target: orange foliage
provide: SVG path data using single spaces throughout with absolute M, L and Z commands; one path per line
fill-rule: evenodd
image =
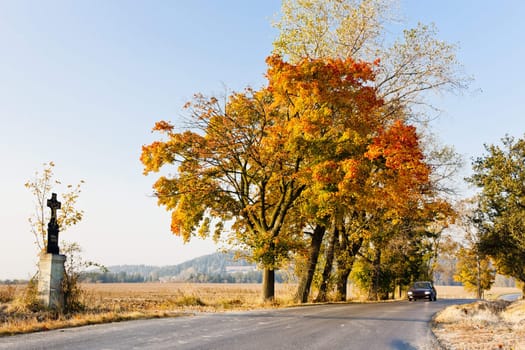
M 158 121 L 160 122 L 156 122 L 154 127 L 153 130 L 154 131 L 165 131 L 170 132 L 172 131 L 174 127 L 169 122 L 163 121 Z
M 382 105 L 382 101 L 377 98 L 376 91 L 370 84 L 374 78 L 374 72 L 371 64 L 364 62 L 356 62 L 351 59 L 310 60 L 306 59 L 295 65 L 285 62 L 278 56 L 267 57 L 267 62 L 269 67 L 267 75 L 269 82 L 268 90 L 273 95 L 273 107 L 285 113 L 289 119 L 294 118 L 294 123 L 300 125 L 300 131 L 307 138 L 319 137 L 327 133 L 334 132 L 338 133 L 348 128 L 359 129 L 375 127 L 378 121 L 373 118 L 373 111 Z
M 285 62 L 278 56 L 269 56 L 267 60 L 268 87 L 258 91 L 250 90 L 230 95 L 224 107 L 215 99 L 196 95 L 193 101 L 185 106 L 192 114 L 196 131 L 174 133 L 172 124 L 164 121 L 157 122 L 153 130 L 167 135 L 168 141 L 157 141 L 143 147 L 141 158 L 145 174 L 158 170 L 165 165 L 176 164 L 176 175 L 170 178 L 161 177 L 154 185 L 160 204 L 172 213 L 171 231 L 187 240 L 196 232 L 207 233 L 204 217 L 211 216 L 223 221 L 235 220 L 233 227 L 238 233 L 237 240 L 251 249 L 255 259 L 265 266 L 271 266 L 301 242 L 302 235 L 296 222 L 290 222 L 290 211 L 295 210 L 298 200 L 314 209 L 304 211 L 320 217 L 346 210 L 374 211 L 379 209 L 399 214 L 402 210 L 407 211 L 407 204 L 417 200 L 427 184 L 430 170 L 425 163 L 415 128 L 398 120 L 387 127 L 382 101 L 371 84 L 374 78 L 374 64 L 347 59 L 305 60 L 295 65 Z M 299 211 L 293 213 L 293 218 L 302 222 L 316 219 L 300 217 Z
M 428 181 L 430 170 L 428 166 L 424 163 L 424 156 L 419 144 L 419 139 L 414 126 L 406 125 L 402 120 L 397 120 L 386 130 L 380 130 L 379 134 L 368 148 L 364 156 L 371 160 L 374 160 L 380 157 L 384 158 L 386 167 L 391 169 L 396 170 L 405 175 L 409 172 L 413 177 L 419 181 L 424 182 Z

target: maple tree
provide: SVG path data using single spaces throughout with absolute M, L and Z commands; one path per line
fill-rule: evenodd
M 367 83 L 374 88 L 376 96 L 383 101 L 382 107 L 372 118 L 377 125 L 368 125 L 369 136 L 374 134 L 378 126 L 387 127 L 397 119 L 404 120 L 416 117 L 417 113 L 422 111 L 418 106 L 425 105 L 425 91 L 441 91 L 445 89 L 459 89 L 465 87 L 469 79 L 463 75 L 455 56 L 456 47 L 437 38 L 437 31 L 434 26 L 420 24 L 415 28 L 404 30 L 402 37 L 396 40 L 386 40 L 385 24 L 396 19 L 393 14 L 394 2 L 387 0 L 286 0 L 282 2 L 281 15 L 273 25 L 280 31 L 274 43 L 274 51 L 293 63 L 308 59 L 354 58 L 378 63 L 374 70 L 374 78 Z M 363 195 L 363 182 L 369 169 L 358 169 L 364 165 L 356 155 L 366 152 L 361 149 L 347 155 L 347 164 L 356 174 L 361 172 L 361 181 L 347 202 L 332 193 L 333 203 L 339 203 L 330 208 L 329 215 L 319 215 L 310 222 L 315 229 L 311 231 L 307 274 L 300 278 L 297 300 L 306 301 L 321 247 L 326 246 L 324 259 L 325 263 L 320 293 L 324 293 L 331 278 L 330 272 L 335 257 L 337 270 L 336 276 L 339 296 L 346 297 L 346 280 L 356 255 L 370 233 L 368 219 L 362 219 L 370 216 L 361 202 L 361 211 L 355 201 Z M 451 192 L 450 188 L 443 186 L 449 176 L 459 168 L 460 162 L 451 148 L 436 146 L 424 149 L 431 183 L 427 184 L 435 196 L 438 191 Z M 371 141 L 365 137 L 356 142 L 357 149 Z M 324 242 L 325 236 L 330 238 L 329 242 Z M 426 201 L 431 197 L 428 190 Z M 326 209 L 327 204 L 321 206 Z
M 401 231 L 406 239 L 398 239 L 402 246 L 416 240 L 430 237 L 429 228 L 422 230 L 424 234 L 408 236 L 408 232 L 412 233 L 441 217 L 450 214 L 449 205 L 433 197 L 430 179 L 431 168 L 425 161 L 425 157 L 415 128 L 398 119 L 387 125 L 368 129 L 368 134 L 361 138 L 360 146 L 354 142 L 341 159 L 340 166 L 336 168 L 333 160 L 329 163 L 332 170 L 328 172 L 332 177 L 317 176 L 316 180 L 303 194 L 309 198 L 309 205 L 313 206 L 315 214 L 326 221 L 319 221 L 313 233 L 311 241 L 308 274 L 301 277 L 297 297 L 297 301 L 306 301 L 313 272 L 319 252 L 324 233 L 328 232 L 329 240 L 326 244 L 325 264 L 321 274 L 322 279 L 316 301 L 326 301 L 334 259 L 337 263 L 336 284 L 338 300 L 346 300 L 346 284 L 354 262 L 362 246 L 366 243 L 375 247 L 375 257 L 370 261 L 377 266 L 381 263 L 381 251 L 392 247 L 387 245 Z M 335 168 L 341 172 L 341 176 L 336 176 Z M 421 254 L 420 249 L 413 254 Z
M 283 2 L 283 15 L 276 25 L 281 32 L 274 44 L 277 55 L 268 56 L 268 84 L 265 88 L 232 94 L 223 102 L 198 95 L 189 106 L 192 117 L 191 131 L 179 133 L 167 122 L 158 123 L 155 129 L 167 138 L 143 147 L 142 159 L 147 174 L 169 164 L 177 164 L 175 177 L 161 176 L 154 186 L 161 205 L 172 212 L 172 231 L 187 240 L 194 235 L 219 235 L 227 221 L 233 221 L 233 241 L 246 247 L 265 271 L 263 295 L 266 300 L 273 297 L 273 270 L 293 255 L 304 264 L 297 293 L 297 300 L 307 301 L 320 254 L 324 263 L 318 298 L 325 299 L 334 266 L 339 297 L 346 298 L 346 281 L 363 246 L 368 252 L 374 245 L 384 250 L 401 235 L 429 224 L 444 212 L 428 208 L 440 206 L 432 179 L 435 169 L 427 161 L 414 126 L 408 124 L 411 106 L 419 102 L 420 92 L 461 85 L 461 77 L 456 77 L 454 47 L 436 39 L 434 27 L 422 26 L 404 33 L 404 39 L 384 48 L 382 22 L 388 17 L 389 8 L 384 0 L 343 1 L 291 0 Z M 424 241 L 428 235 L 422 234 L 413 239 Z
M 328 186 L 344 173 L 336 168 L 347 166 L 347 149 L 356 147 L 355 140 L 367 133 L 376 122 L 372 116 L 381 103 L 368 83 L 373 77 L 372 65 L 351 60 L 305 60 L 296 65 L 287 63 L 277 56 L 267 58 L 268 67 L 268 87 L 257 91 L 248 89 L 245 93 L 231 94 L 223 107 L 216 98 L 207 99 L 199 95 L 189 105 L 193 121 L 192 128 L 199 131 L 174 132 L 174 126 L 164 121 L 156 123 L 154 130 L 165 135 L 166 139 L 143 147 L 141 159 L 146 174 L 160 170 L 164 165 L 177 164 L 177 174 L 173 177 L 161 176 L 154 185 L 159 204 L 172 212 L 171 231 L 188 241 L 193 235 L 209 235 L 213 217 L 217 235 L 228 220 L 234 220 L 235 241 L 250 248 L 252 256 L 265 270 L 263 292 L 264 299 L 273 298 L 273 271 L 302 240 L 298 237 L 303 229 L 296 223 L 285 220 L 305 190 L 316 192 L 312 187 L 321 184 Z M 330 195 L 325 191 L 317 195 L 325 197 Z
M 177 164 L 177 176 L 170 178 L 162 175 L 154 185 L 159 204 L 172 212 L 171 229 L 173 233 L 182 236 L 186 242 L 194 235 L 206 236 L 211 233 L 211 219 L 216 219 L 214 233 L 215 237 L 220 236 L 224 223 L 234 219 L 233 228 L 239 241 L 252 249 L 253 258 L 265 268 L 264 299 L 273 298 L 272 273 L 281 258 L 288 253 L 287 240 L 280 234 L 284 216 L 304 188 L 293 175 L 297 172 L 300 159 L 293 157 L 285 147 L 286 138 L 277 136 L 278 124 L 271 106 L 272 99 L 267 90 L 248 91 L 231 95 L 223 108 L 216 98 L 207 99 L 202 96 L 196 96 L 193 102 L 185 106 L 191 109 L 194 122 L 192 127 L 200 132 L 187 131 L 175 134 L 173 125 L 163 121 L 156 123 L 154 130 L 167 135 L 167 141 L 157 141 L 143 148 L 141 159 L 145 167 L 145 173 L 158 170 L 166 164 Z
M 361 195 L 357 197 L 357 210 L 364 210 L 362 216 L 367 218 L 365 242 L 361 256 L 366 258 L 371 266 L 370 281 L 370 298 L 377 299 L 380 283 L 388 283 L 385 273 L 401 262 L 405 261 L 408 256 L 421 256 L 421 252 L 417 250 L 410 254 L 408 250 L 425 237 L 428 232 L 425 228 L 426 223 L 434 220 L 435 216 L 430 208 L 436 209 L 436 202 L 431 200 L 430 179 L 430 169 L 420 146 L 415 127 L 406 124 L 399 119 L 391 124 L 388 128 L 380 130 L 369 146 L 365 156 L 370 161 L 368 174 L 361 190 Z M 389 268 L 384 268 L 384 261 L 388 254 L 390 259 Z M 347 295 L 340 293 L 343 298 Z M 352 257 L 355 261 L 355 252 Z M 400 252 L 396 257 L 395 252 Z
M 327 60 L 303 60 L 309 64 L 298 65 L 282 62 L 278 66 L 281 71 L 279 77 L 285 79 L 273 93 L 281 95 L 281 105 L 286 107 L 286 114 L 301 116 L 293 121 L 298 135 L 312 146 L 302 153 L 308 158 L 308 173 L 304 172 L 307 185 L 302 196 L 301 209 L 301 218 L 314 227 L 306 260 L 307 269 L 305 275 L 301 276 L 296 298 L 306 302 L 324 235 L 328 226 L 335 230 L 339 227 L 344 210 L 341 197 L 342 193 L 338 188 L 339 183 L 357 177 L 360 163 L 371 135 L 382 122 L 380 110 L 383 104 L 370 84 L 374 77 L 373 65 L 366 63 L 356 63 L 352 59 L 342 60 Z M 330 273 L 331 269 L 328 264 L 325 268 L 325 277 Z M 336 238 L 338 232 L 329 232 L 331 237 Z M 303 66 L 302 72 L 297 70 Z M 326 262 L 331 263 L 331 257 Z
M 452 215 L 449 204 L 435 196 L 430 176 L 432 168 L 426 161 L 415 127 L 406 124 L 402 118 L 370 131 L 370 137 L 366 138 L 360 154 L 355 153 L 352 159 L 346 159 L 345 164 L 351 164 L 351 175 L 338 182 L 335 202 L 337 210 L 331 216 L 333 221 L 329 226 L 329 239 L 326 243 L 326 254 L 321 274 L 322 278 L 316 300 L 323 301 L 327 300 L 328 284 L 335 279 L 337 300 L 346 300 L 346 291 L 347 279 L 358 256 L 367 258 L 372 270 L 366 276 L 375 276 L 371 289 L 374 295 L 370 297 L 376 299 L 379 283 L 389 283 L 385 273 L 397 269 L 396 278 L 406 285 L 411 282 L 410 278 L 431 274 L 428 264 L 430 260 L 431 242 L 443 228 L 447 226 Z M 307 290 L 301 287 L 297 299 L 304 302 L 307 297 Z M 335 261 L 337 269 L 334 277 L 330 274 Z M 317 241 L 312 240 L 312 252 L 320 238 L 313 236 Z M 412 260 L 411 266 L 402 263 L 408 261 L 407 257 Z M 304 275 L 300 281 L 300 287 L 303 280 L 308 281 Z M 314 255 L 309 262 L 316 260 Z M 385 258 L 389 259 L 385 267 Z M 407 277 L 405 271 L 410 271 Z
M 470 248 L 464 247 L 460 248 L 457 254 L 458 260 L 454 277 L 456 281 L 461 282 L 465 289 L 472 292 L 475 292 L 478 299 L 482 299 L 484 295 L 484 291 L 489 290 L 492 286 L 495 280 L 495 275 L 496 273 L 489 258 L 481 255 L 475 246 Z

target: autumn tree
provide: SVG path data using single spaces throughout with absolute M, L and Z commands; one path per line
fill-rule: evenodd
M 495 280 L 495 271 L 490 260 L 486 256 L 482 256 L 476 246 L 468 248 L 466 247 L 461 247 L 458 252 L 458 262 L 456 268 L 456 274 L 453 276 L 456 281 L 461 282 L 466 290 L 476 293 L 477 299 L 482 299 L 485 291 L 490 289 Z
M 457 218 L 454 224 L 456 229 L 461 235 L 458 242 L 459 248 L 456 253 L 457 264 L 455 269 L 454 280 L 463 284 L 464 288 L 469 291 L 475 292 L 478 299 L 482 299 L 485 291 L 490 289 L 495 280 L 495 276 L 496 272 L 489 256 L 481 252 L 480 247 L 480 232 L 478 229 L 478 223 L 476 211 L 478 197 L 472 197 L 461 201 L 457 203 Z
M 499 272 L 505 275 L 511 276 L 522 282 L 525 282 L 525 172 L 525 140 L 507 136 L 502 139 L 502 145 L 485 145 L 486 154 L 476 159 L 473 165 L 474 174 L 468 180 L 480 189 L 478 206 L 475 217 L 476 226 L 479 231 L 479 249 L 481 253 L 492 257 Z
M 375 89 L 368 86 L 374 77 L 373 65 L 355 62 L 351 59 L 343 60 L 305 60 L 299 65 L 281 62 L 275 76 L 283 82 L 277 86 L 278 79 L 269 80 L 275 96 L 279 96 L 283 110 L 289 115 L 298 115 L 290 121 L 301 144 L 311 145 L 303 153 L 307 160 L 306 187 L 302 197 L 301 213 L 302 221 L 308 221 L 314 227 L 309 252 L 306 275 L 301 276 L 297 296 L 297 300 L 306 301 L 316 265 L 321 243 L 327 228 L 335 232 L 328 232 L 334 241 L 343 229 L 340 225 L 344 215 L 342 194 L 337 185 L 344 181 L 349 181 L 357 176 L 359 172 L 360 162 L 370 138 L 382 122 L 380 118 L 382 101 L 376 97 Z M 325 277 L 330 274 L 335 242 L 327 250 L 330 257 L 325 268 Z
M 44 163 L 42 172 L 35 172 L 34 178 L 26 182 L 25 186 L 32 194 L 34 198 L 34 213 L 28 219 L 31 231 L 35 238 L 35 244 L 41 252 L 46 250 L 47 244 L 47 224 L 49 221 L 49 211 L 47 207 L 47 201 L 51 196 L 52 188 L 62 185 L 61 181 L 55 178 L 53 169 L 56 165 L 52 162 Z M 69 184 L 64 186 L 67 189 L 60 194 L 61 208 L 57 213 L 57 222 L 61 233 L 80 222 L 83 219 L 84 211 L 76 208 L 77 201 L 81 192 L 81 187 L 84 182 L 82 179 L 78 184 L 74 185 Z
M 277 56 L 267 58 L 268 67 L 268 87 L 257 91 L 250 90 L 230 95 L 223 107 L 216 98 L 209 99 L 199 96 L 187 106 L 192 110 L 192 128 L 200 132 L 186 131 L 178 134 L 168 122 L 158 122 L 153 130 L 163 133 L 168 139 L 144 146 L 141 159 L 146 173 L 159 170 L 164 165 L 176 164 L 176 177 L 161 176 L 154 186 L 160 204 L 172 212 L 172 231 L 187 240 L 197 234 L 208 235 L 213 217 L 218 234 L 226 220 L 234 220 L 235 241 L 249 248 L 254 258 L 264 269 L 263 295 L 265 299 L 273 298 L 273 271 L 294 249 L 294 245 L 302 243 L 303 224 L 296 213 L 293 221 L 288 219 L 292 209 L 296 209 L 298 201 L 307 190 L 319 197 L 319 203 L 329 208 L 330 191 L 310 191 L 314 186 L 329 187 L 338 178 L 352 176 L 351 165 L 346 155 L 357 144 L 353 141 L 371 129 L 366 124 L 376 122 L 372 115 L 381 102 L 367 83 L 373 76 L 372 66 L 367 63 L 359 63 L 352 60 L 305 60 L 295 65 L 287 63 Z M 321 218 L 323 211 L 316 211 Z
M 158 171 L 165 165 L 176 164 L 176 173 L 173 177 L 161 176 L 153 185 L 159 204 L 172 212 L 171 231 L 188 242 L 194 235 L 207 236 L 213 233 L 215 237 L 220 236 L 224 224 L 231 220 L 239 243 L 248 246 L 252 251 L 253 257 L 264 269 L 263 298 L 270 299 L 274 298 L 273 271 L 288 253 L 287 239 L 281 233 L 282 225 L 288 211 L 304 188 L 295 176 L 300 168 L 300 158 L 292 154 L 288 146 L 284 128 L 272 106 L 273 98 L 266 89 L 255 91 L 249 89 L 245 92 L 232 94 L 223 106 L 216 98 L 209 98 L 199 95 L 185 107 L 190 109 L 193 131 L 175 132 L 172 125 L 163 121 L 156 123 L 154 130 L 168 138 L 143 147 L 141 159 L 145 174 Z
M 394 266 L 399 264 L 398 271 L 410 270 L 406 263 L 412 258 L 416 259 L 415 267 L 421 266 L 421 259 L 425 253 L 424 244 L 432 235 L 431 225 L 444 215 L 448 205 L 433 197 L 430 179 L 430 168 L 426 162 L 415 127 L 398 120 L 388 128 L 379 132 L 370 145 L 365 155 L 371 161 L 370 170 L 357 207 L 365 211 L 369 222 L 368 227 L 367 252 L 362 254 L 371 266 L 370 287 L 369 297 L 376 300 L 379 296 L 380 289 L 389 290 L 395 277 Z M 385 278 L 388 274 L 392 278 Z
M 274 24 L 280 33 L 274 43 L 274 50 L 292 63 L 307 59 L 351 58 L 368 61 L 380 59 L 380 64 L 376 67 L 374 79 L 368 83 L 375 88 L 376 93 L 384 102 L 381 115 L 377 117 L 385 127 L 397 119 L 409 119 L 422 110 L 418 107 L 425 104 L 425 91 L 439 91 L 464 87 L 468 80 L 463 74 L 455 56 L 456 47 L 437 38 L 437 31 L 434 26 L 420 24 L 415 28 L 405 30 L 401 38 L 393 41 L 386 38 L 385 25 L 395 19 L 393 12 L 395 2 L 388 0 L 284 0 L 282 4 L 281 15 Z M 337 219 L 324 217 L 318 229 L 312 231 L 308 275 L 299 281 L 300 299 L 305 301 L 308 290 L 302 286 L 309 286 L 323 233 L 329 227 L 337 230 L 340 235 L 329 234 L 336 242 L 327 246 L 337 248 L 338 266 L 344 266 L 343 270 L 338 272 L 339 284 L 344 291 L 347 282 L 341 282 L 348 273 L 354 255 L 347 252 L 358 251 L 363 242 L 361 234 L 349 234 L 356 228 L 346 231 L 340 223 L 350 223 L 364 233 L 367 224 L 356 224 L 355 221 L 367 215 L 350 210 L 346 213 L 339 211 Z M 435 180 L 442 175 L 448 176 L 447 170 L 458 169 L 455 154 L 448 148 L 435 148 L 426 152 L 432 172 L 431 179 Z M 433 189 L 438 191 L 437 182 L 433 182 Z M 324 271 L 330 270 L 330 265 L 325 265 Z M 327 249 L 327 255 L 331 257 L 331 250 Z M 339 224 L 335 226 L 333 220 L 338 220 Z
M 389 246 L 394 237 L 398 236 L 406 239 L 397 238 L 401 246 L 408 245 L 415 240 L 432 237 L 430 225 L 449 213 L 447 204 L 435 197 L 430 181 L 430 167 L 425 161 L 425 157 L 414 126 L 407 125 L 400 119 L 382 127 L 380 118 L 374 128 L 368 128 L 368 135 L 361 138 L 360 146 L 355 142 L 352 151 L 345 154 L 344 161 L 346 172 L 344 177 L 333 178 L 334 183 L 329 192 L 322 182 L 317 181 L 315 186 L 309 188 L 317 194 L 329 193 L 331 200 L 317 201 L 316 212 L 330 218 L 330 224 L 324 228 L 329 231 L 321 283 L 316 301 L 326 301 L 329 281 L 335 280 L 338 300 L 345 300 L 347 280 L 357 255 L 364 244 L 369 245 L 375 253 L 369 262 L 374 265 L 375 286 L 378 286 L 381 271 L 381 255 Z M 297 300 L 306 301 L 307 289 L 302 287 L 312 274 L 310 270 L 307 276 L 301 277 Z M 311 242 L 311 250 L 318 249 L 320 243 L 314 240 L 320 236 L 315 230 Z M 313 254 L 309 260 L 311 269 L 316 258 Z M 316 196 L 308 197 L 306 189 L 305 197 L 312 201 L 316 201 Z M 331 275 L 335 263 L 337 270 L 335 278 Z M 420 231 L 425 234 L 421 235 L 413 234 Z M 399 259 L 404 260 L 403 255 L 397 255 Z M 316 228 L 320 230 L 320 222 Z M 418 249 L 414 254 L 422 252 Z
M 335 261 L 337 268 L 335 279 L 338 300 L 346 300 L 346 283 L 354 262 L 363 244 L 371 245 L 375 253 L 369 262 L 374 265 L 375 286 L 377 287 L 380 276 L 387 269 L 380 270 L 381 255 L 389 246 L 394 237 L 412 238 L 408 240 L 398 239 L 402 246 L 414 241 L 419 236 L 413 234 L 424 228 L 425 238 L 430 236 L 430 222 L 435 222 L 439 216 L 444 216 L 448 206 L 440 201 L 431 197 L 432 192 L 429 178 L 430 168 L 425 162 L 424 156 L 415 127 L 406 124 L 400 119 L 390 125 L 369 128 L 367 137 L 362 137 L 360 146 L 354 142 L 352 151 L 345 154 L 343 166 L 345 176 L 332 178 L 332 186 L 328 187 L 320 181 L 305 191 L 305 196 L 312 203 L 317 203 L 315 212 L 331 218 L 331 223 L 325 227 L 329 232 L 319 290 L 316 300 L 326 301 L 329 281 L 334 279 L 331 275 Z M 305 302 L 307 290 L 301 285 L 309 279 L 304 276 L 300 279 L 298 300 Z M 312 250 L 320 244 L 312 240 L 320 236 L 315 231 L 310 245 Z M 323 196 L 324 201 L 317 201 L 315 196 L 306 196 L 310 189 L 319 197 Z M 320 222 L 315 229 L 320 229 Z M 310 263 L 316 258 L 312 256 Z M 401 254 L 398 259 L 404 259 Z
M 154 186 L 160 203 L 172 212 L 172 231 L 188 240 L 194 235 L 208 235 L 214 226 L 217 235 L 227 221 L 232 220 L 236 242 L 247 247 L 265 271 L 264 298 L 273 298 L 273 271 L 292 252 L 299 252 L 307 261 L 306 275 L 300 279 L 298 299 L 303 300 L 307 297 L 326 230 L 333 240 L 325 267 L 328 276 L 335 256 L 339 258 L 349 251 L 347 262 L 353 260 L 369 231 L 366 210 L 357 210 L 356 198 L 364 197 L 363 184 L 369 177 L 371 159 L 365 159 L 365 154 L 381 128 L 389 129 L 397 119 L 401 124 L 410 117 L 408 112 L 413 105 L 422 101 L 418 99 L 422 91 L 460 85 L 455 76 L 454 48 L 437 40 L 433 28 L 422 26 L 405 33 L 405 38 L 387 48 L 383 47 L 382 23 L 388 12 L 387 1 L 283 1 L 283 15 L 276 25 L 280 32 L 275 44 L 275 55 L 268 58 L 268 86 L 258 91 L 250 90 L 229 96 L 224 102 L 199 96 L 189 105 L 192 116 L 191 130 L 178 134 L 170 123 L 158 122 L 155 128 L 167 138 L 144 147 L 141 159 L 146 173 L 158 171 L 166 164 L 177 164 L 175 176 L 161 176 Z M 339 284 L 347 277 L 352 265 L 339 259 Z M 311 237 L 308 247 L 304 249 L 305 235 Z
M 454 277 L 456 273 L 456 269 L 458 258 L 458 253 L 460 246 L 458 242 L 449 234 L 446 234 L 441 236 L 438 243 L 439 247 L 439 254 L 438 258 L 434 272 L 435 283 L 443 285 L 451 285 L 455 284 Z

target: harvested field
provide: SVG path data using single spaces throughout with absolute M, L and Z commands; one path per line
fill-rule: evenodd
M 178 309 L 205 311 L 217 311 L 235 309 L 246 309 L 264 305 L 261 301 L 261 284 L 201 284 L 179 283 L 130 283 L 128 284 L 83 284 L 82 287 L 85 291 L 85 297 L 89 304 L 107 308 L 114 308 L 134 310 L 140 309 L 145 310 L 150 309 L 163 310 Z M 275 305 L 286 305 L 292 302 L 295 285 L 283 284 L 276 284 L 276 298 Z
M 461 286 L 440 286 L 436 286 L 438 298 L 449 299 L 475 299 L 475 293 L 468 292 Z M 485 299 L 491 300 L 496 299 L 502 295 L 519 293 L 521 292 L 519 288 L 511 287 L 494 287 L 485 293 Z
M 77 312 L 64 315 L 60 313 L 42 309 L 35 305 L 27 302 L 27 297 L 25 293 L 26 286 L 0 286 L 0 336 L 4 335 L 92 324 L 144 318 L 167 317 L 174 317 L 195 312 L 217 312 L 229 310 L 244 310 L 258 308 L 278 307 L 291 304 L 295 285 L 276 284 L 276 300 L 272 303 L 261 303 L 261 286 L 257 284 L 198 284 L 176 283 L 122 283 L 120 284 L 82 284 L 83 291 L 80 302 L 84 307 Z

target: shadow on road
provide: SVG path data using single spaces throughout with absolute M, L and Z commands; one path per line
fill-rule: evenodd
M 395 339 L 397 340 L 392 341 L 391 345 L 392 347 L 392 349 L 405 350 L 415 350 L 419 349 L 415 347 L 404 341 Z

